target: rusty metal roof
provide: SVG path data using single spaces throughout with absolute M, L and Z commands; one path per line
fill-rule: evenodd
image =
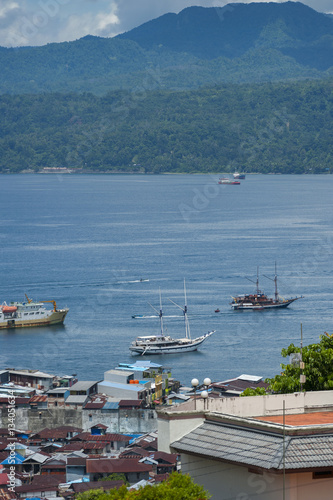
M 108 459 L 102 458 L 100 459 L 87 459 L 86 465 L 87 467 L 87 473 L 116 473 L 139 472 L 150 472 L 152 469 L 152 465 L 139 463 L 137 459 Z
M 48 396 L 46 395 L 36 395 L 32 397 L 31 396 L 29 403 L 36 403 L 47 402 L 48 398 Z

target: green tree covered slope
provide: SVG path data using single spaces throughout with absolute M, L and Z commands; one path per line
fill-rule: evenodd
M 90 36 L 71 42 L 53 43 L 40 47 L 0 48 L 0 93 L 5 94 L 56 92 L 91 92 L 99 96 L 116 89 L 146 90 L 159 89 L 183 90 L 230 82 L 245 83 L 310 78 L 315 79 L 333 75 L 333 19 L 298 2 L 262 3 L 229 4 L 224 7 L 208 8 L 190 7 L 177 14 L 167 14 L 114 38 L 103 38 Z
M 333 115 L 332 80 L 292 83 L 269 83 L 257 85 L 228 85 L 192 91 L 175 92 L 167 91 L 114 91 L 100 98 L 91 94 L 55 94 L 7 96 L 0 96 L 0 172 L 17 172 L 28 169 L 39 171 L 45 167 L 65 167 L 94 172 L 194 173 L 199 172 L 232 172 L 236 169 L 249 172 L 276 173 L 331 173 L 333 166 L 333 148 L 332 139 Z

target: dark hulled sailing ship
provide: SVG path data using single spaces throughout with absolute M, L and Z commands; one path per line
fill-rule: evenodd
M 284 308 L 288 307 L 291 303 L 303 297 L 295 297 L 286 299 L 279 296 L 278 291 L 277 283 L 277 279 L 276 264 L 275 265 L 275 274 L 274 279 L 264 276 L 270 279 L 275 282 L 275 294 L 274 298 L 268 296 L 260 291 L 259 286 L 259 271 L 257 267 L 256 292 L 253 294 L 238 295 L 240 296 L 232 297 L 234 301 L 230 304 L 234 310 L 258 310 L 269 309 Z M 250 282 L 253 281 L 248 278 Z

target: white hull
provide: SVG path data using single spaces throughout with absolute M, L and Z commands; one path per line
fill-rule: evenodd
M 148 355 L 169 354 L 178 353 L 189 352 L 197 350 L 200 345 L 209 337 L 214 333 L 214 330 L 195 339 L 191 340 L 186 339 L 182 339 L 160 338 L 156 337 L 151 341 L 134 341 L 130 346 L 130 351 L 134 354 Z

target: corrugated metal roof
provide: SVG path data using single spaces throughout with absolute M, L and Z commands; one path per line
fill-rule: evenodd
M 69 388 L 70 391 L 77 391 L 88 390 L 92 387 L 100 382 L 101 381 L 79 381 Z
M 127 368 L 137 370 L 138 368 L 142 369 L 157 368 L 162 368 L 162 365 L 154 363 L 149 360 L 145 360 L 140 361 L 136 361 L 135 363 L 131 364 L 123 363 L 119 363 L 119 366 L 116 368 L 119 369 Z
M 15 464 L 22 464 L 24 461 L 25 459 L 26 458 L 17 453 L 14 453 L 16 454 L 7 457 L 7 459 L 0 463 L 4 465 L 10 464 L 12 465 Z
M 81 404 L 83 405 L 86 401 L 88 396 L 86 395 L 71 395 L 65 400 L 66 404 Z
M 143 401 L 141 400 L 123 400 L 119 401 L 119 408 L 128 407 L 140 407 L 143 405 Z
M 84 407 L 84 409 L 102 409 L 104 407 L 105 403 L 104 401 L 102 402 L 87 402 Z
M 48 400 L 48 396 L 46 395 L 35 395 L 30 399 L 30 403 L 35 403 L 46 402 Z
M 251 466 L 267 469 L 283 469 L 283 435 L 234 426 L 210 422 L 204 422 L 203 424 L 171 445 L 177 451 L 197 454 L 212 459 L 217 459 L 242 465 Z M 326 435 L 298 436 L 285 436 L 285 468 L 290 470 L 326 467 L 333 467 L 333 435 Z
M 139 392 L 145 389 L 140 387 L 139 388 L 139 384 L 126 384 L 113 382 L 107 381 L 103 381 L 103 382 L 99 384 L 99 388 L 107 387 L 121 389 L 127 390 L 135 392 Z
M 117 410 L 119 407 L 119 402 L 108 402 L 104 405 L 103 410 L 103 411 L 106 410 Z
M 135 472 L 149 472 L 152 470 L 152 466 L 148 464 L 143 464 L 138 462 L 137 459 L 107 459 L 104 458 L 100 459 L 88 459 L 86 462 L 86 467 L 87 473 L 98 473 L 102 471 L 105 473 L 112 473 L 116 472 L 120 473 Z

